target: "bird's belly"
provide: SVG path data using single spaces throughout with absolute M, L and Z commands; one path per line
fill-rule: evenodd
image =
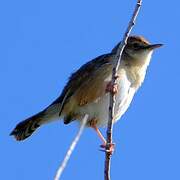
M 79 108 L 79 113 L 82 115 L 88 114 L 89 116 L 89 121 L 93 120 L 91 119 L 96 119 L 97 123 L 97 126 L 106 126 L 108 122 L 109 112 L 109 102 L 110 96 L 109 98 L 109 93 L 106 93 L 105 95 L 97 99 L 93 102 L 89 104 Z M 131 102 L 135 92 L 135 90 L 134 88 L 130 88 L 128 92 L 125 94 L 123 98 L 122 97 L 122 95 L 120 91 L 116 94 L 116 99 L 115 114 L 114 119 L 113 121 L 115 122 L 121 118 L 121 117 L 125 112 L 129 106 Z M 120 102 L 119 99 L 123 99 Z

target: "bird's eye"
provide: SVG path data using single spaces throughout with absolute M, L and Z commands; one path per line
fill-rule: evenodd
M 135 48 L 139 48 L 140 47 L 138 43 L 134 43 L 133 46 Z

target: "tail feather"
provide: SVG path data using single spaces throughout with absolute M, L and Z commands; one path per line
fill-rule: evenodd
M 42 112 L 38 113 L 38 114 L 31 117 L 17 124 L 13 131 L 9 134 L 12 135 L 13 135 L 17 141 L 20 141 L 25 139 L 32 135 L 35 130 L 39 127 L 40 127 L 42 118 L 43 116 Z

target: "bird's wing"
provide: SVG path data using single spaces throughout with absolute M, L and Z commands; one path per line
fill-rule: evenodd
M 66 111 L 66 114 L 71 111 L 73 111 L 73 108 L 75 108 L 75 106 L 82 106 L 96 99 L 101 95 L 102 87 L 102 79 L 107 76 L 107 74 L 111 72 L 112 66 L 111 60 L 113 55 L 111 54 L 105 54 L 98 57 L 83 65 L 81 68 L 71 75 L 68 82 L 64 88 L 62 93 L 60 97 L 51 104 L 51 105 L 56 104 L 60 104 L 59 110 L 61 115 L 61 113 L 64 109 L 65 107 Z

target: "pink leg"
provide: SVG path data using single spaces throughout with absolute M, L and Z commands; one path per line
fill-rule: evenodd
M 100 131 L 97 127 L 96 125 L 92 125 L 91 127 L 95 130 L 98 136 L 101 140 L 103 143 L 101 146 L 104 146 L 102 145 L 106 146 L 106 141 L 104 137 Z
M 113 94 L 116 94 L 118 91 L 118 85 L 116 84 L 113 85 L 111 81 L 107 84 L 106 89 L 106 90 L 104 91 L 109 92 Z
M 105 151 L 106 151 L 110 153 L 111 154 L 114 152 L 115 144 L 113 144 L 113 143 L 109 145 L 108 150 L 107 148 L 106 141 L 102 134 L 99 130 L 96 125 L 91 125 L 91 126 L 96 132 L 98 136 L 101 140 L 103 143 L 103 144 L 99 146 L 104 149 L 102 150 Z

